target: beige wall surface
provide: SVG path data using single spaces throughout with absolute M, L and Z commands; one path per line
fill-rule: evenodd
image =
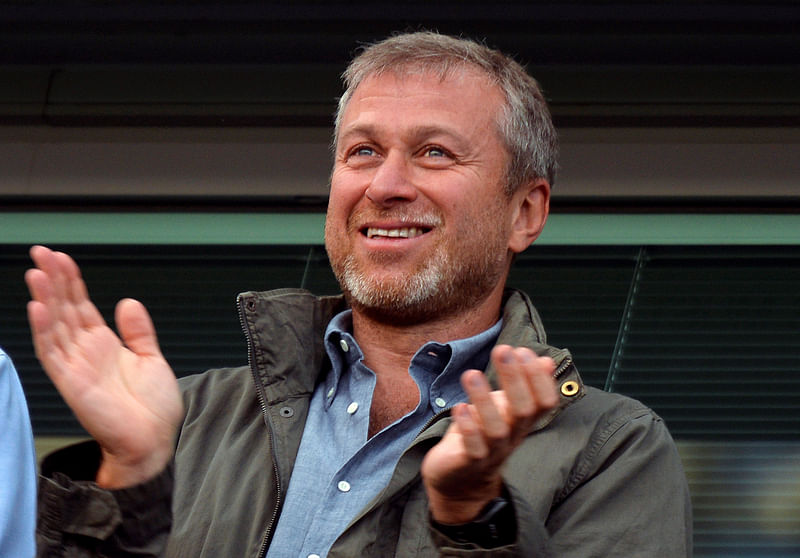
M 36 196 L 147 197 L 172 196 L 326 197 L 330 161 L 328 128 L 138 128 L 0 127 L 0 196 Z M 561 131 L 561 168 L 554 193 L 558 198 L 583 197 L 772 197 L 795 196 L 800 192 L 800 129 L 792 128 L 605 128 L 569 128 Z

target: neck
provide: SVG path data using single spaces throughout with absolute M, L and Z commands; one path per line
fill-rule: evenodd
M 475 335 L 494 325 L 499 318 L 502 295 L 502 288 L 492 293 L 476 307 L 453 315 L 421 323 L 406 325 L 397 325 L 389 319 L 379 319 L 353 308 L 353 333 L 364 355 L 365 363 L 378 375 L 407 375 L 411 359 L 418 349 L 425 343 L 432 341 L 442 343 Z

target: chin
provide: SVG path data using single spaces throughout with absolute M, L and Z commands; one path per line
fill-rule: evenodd
M 384 268 L 378 273 L 370 273 L 352 253 L 340 258 L 330 257 L 331 265 L 338 281 L 351 307 L 357 312 L 376 320 L 395 325 L 409 325 L 446 319 L 477 307 L 492 291 L 502 277 L 504 267 L 497 260 L 497 251 L 479 251 L 470 258 L 452 258 L 450 251 L 440 250 L 420 264 L 416 269 L 395 274 L 388 274 Z
M 379 282 L 366 282 L 363 278 L 343 277 L 341 282 L 346 299 L 353 310 L 375 321 L 398 326 L 412 325 L 445 319 L 458 314 L 476 305 L 475 297 L 458 288 L 457 284 L 446 280 L 444 275 L 437 273 L 421 273 L 399 280 Z

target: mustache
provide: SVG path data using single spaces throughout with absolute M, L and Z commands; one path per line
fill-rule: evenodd
M 396 221 L 404 224 L 415 225 L 420 225 L 428 227 L 434 227 L 441 226 L 444 220 L 440 212 L 433 209 L 419 210 L 421 209 L 399 208 L 392 208 L 383 210 L 367 209 L 355 210 L 348 218 L 349 227 L 360 228 L 366 223 L 377 221 Z

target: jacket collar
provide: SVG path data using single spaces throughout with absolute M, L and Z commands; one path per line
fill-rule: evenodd
M 324 349 L 323 340 L 325 329 L 333 316 L 346 307 L 343 296 L 318 297 L 303 289 L 280 289 L 275 291 L 241 293 L 237 300 L 242 326 L 247 338 L 250 366 L 263 388 L 265 401 L 268 405 L 290 397 L 310 396 L 314 389 L 320 372 L 327 367 L 327 356 Z
M 242 325 L 249 342 L 249 360 L 264 389 L 265 400 L 268 404 L 291 397 L 311 396 L 321 372 L 329 366 L 323 343 L 325 329 L 332 318 L 347 307 L 343 295 L 318 297 L 303 289 L 281 289 L 273 291 L 243 293 L 237 297 Z M 508 289 L 504 292 L 503 315 L 503 327 L 497 343 L 529 347 L 538 354 L 551 356 L 556 364 L 556 377 L 561 393 L 561 404 L 538 428 L 549 422 L 564 407 L 583 396 L 585 389 L 568 351 L 547 345 L 545 331 L 539 315 L 528 296 L 520 290 Z M 497 388 L 497 374 L 491 362 L 485 370 L 490 383 Z M 571 390 L 564 387 L 566 382 L 573 382 Z

